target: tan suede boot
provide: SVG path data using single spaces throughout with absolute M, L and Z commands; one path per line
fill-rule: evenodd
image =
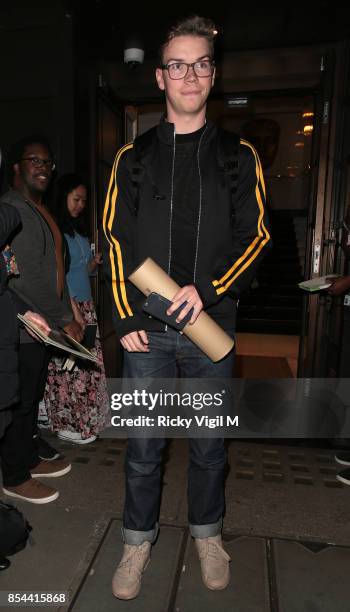
M 229 583 L 230 577 L 229 563 L 231 560 L 230 556 L 223 550 L 221 535 L 219 534 L 213 537 L 203 538 L 195 538 L 195 543 L 201 564 L 201 570 L 203 582 L 208 589 L 215 590 L 220 590 L 226 588 Z
M 125 544 L 122 558 L 116 570 L 112 580 L 112 587 L 113 595 L 120 599 L 127 600 L 132 599 L 137 597 L 141 588 L 141 580 L 142 574 L 145 570 L 150 560 L 151 543 L 147 541 L 138 546 Z

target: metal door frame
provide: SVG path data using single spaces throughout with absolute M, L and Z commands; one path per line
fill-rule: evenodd
M 305 272 L 307 279 L 329 274 L 334 271 L 334 254 L 335 242 L 334 237 L 336 176 L 335 178 L 335 163 L 339 138 L 339 127 L 340 101 L 344 80 L 344 55 L 342 46 L 329 47 L 322 60 L 321 69 L 322 74 L 321 87 L 316 98 L 315 129 L 313 145 L 312 182 L 308 220 L 308 232 L 305 265 Z M 321 292 L 320 294 L 306 295 L 304 300 L 298 364 L 298 377 L 319 377 L 326 376 L 327 350 L 325 339 L 329 298 L 327 294 Z

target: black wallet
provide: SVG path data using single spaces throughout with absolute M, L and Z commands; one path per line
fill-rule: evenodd
M 143 311 L 160 320 L 177 330 L 182 331 L 188 321 L 190 320 L 193 313 L 193 307 L 179 324 L 175 321 L 178 315 L 188 302 L 184 302 L 170 317 L 166 313 L 167 309 L 172 305 L 171 301 L 157 293 L 151 292 L 143 304 Z

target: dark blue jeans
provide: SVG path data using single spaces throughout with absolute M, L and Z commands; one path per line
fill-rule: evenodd
M 161 470 L 162 452 L 166 444 L 165 439 L 145 438 L 129 438 L 126 456 L 126 497 L 124 510 L 123 535 L 125 543 L 137 545 L 146 540 L 153 542 L 157 535 L 161 493 Z M 229 378 L 233 377 L 234 351 L 219 363 L 214 363 L 187 338 L 171 329 L 166 332 L 148 332 L 150 353 L 129 353 L 124 350 L 124 369 L 123 374 L 125 378 L 164 378 L 171 379 L 179 376 L 183 378 Z M 190 439 L 190 463 L 188 473 L 188 510 L 190 529 L 193 537 L 202 538 L 217 535 L 221 529 L 224 506 L 224 483 L 226 463 L 226 452 L 223 439 L 197 439 Z

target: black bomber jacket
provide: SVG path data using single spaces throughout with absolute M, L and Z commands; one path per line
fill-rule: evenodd
M 238 183 L 236 193 L 232 196 L 228 177 L 223 178 L 217 157 L 217 128 L 212 122 L 208 121 L 199 144 L 198 157 L 200 184 L 200 198 L 197 236 L 196 269 L 192 278 L 204 304 L 204 309 L 226 330 L 234 329 L 237 300 L 242 292 L 249 287 L 256 273 L 257 266 L 271 245 L 271 240 L 265 207 L 266 193 L 260 160 L 254 147 L 245 140 L 240 139 Z M 114 162 L 103 215 L 104 245 L 104 266 L 105 278 L 111 290 L 113 321 L 119 338 L 135 330 L 165 330 L 165 325 L 142 312 L 142 305 L 145 297 L 127 280 L 132 271 L 147 257 L 152 257 L 167 273 L 171 263 L 171 242 L 173 199 L 173 161 L 176 154 L 175 125 L 162 120 L 158 125 L 152 153 L 139 186 L 132 180 L 132 168 L 136 164 L 134 146 L 131 142 L 118 151 Z

